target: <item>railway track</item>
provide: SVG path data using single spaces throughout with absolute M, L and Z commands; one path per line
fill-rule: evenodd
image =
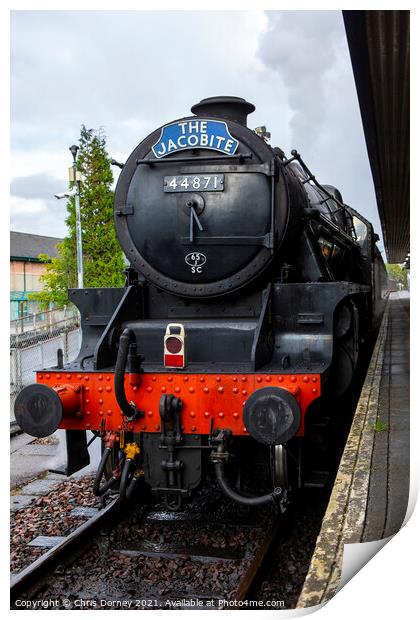
M 11 606 L 14 610 L 25 601 L 24 606 L 31 609 L 31 601 L 51 601 L 53 607 L 63 609 L 92 608 L 96 609 L 123 608 L 229 608 L 249 599 L 269 553 L 285 527 L 285 520 L 271 509 L 261 516 L 261 512 L 246 510 L 239 514 L 237 508 L 215 513 L 208 512 L 170 513 L 147 506 L 124 514 L 124 506 L 114 498 L 108 505 L 13 578 L 10 587 Z
M 64 562 L 70 558 L 82 553 L 84 548 L 90 543 L 90 537 L 96 534 L 98 530 L 111 520 L 117 518 L 121 513 L 121 505 L 116 497 L 103 509 L 97 512 L 97 514 L 78 527 L 67 536 L 58 544 L 50 549 L 44 554 L 16 575 L 12 575 L 10 587 L 10 597 L 12 603 L 21 593 L 34 587 L 38 581 L 45 578 L 49 573 L 53 571 L 60 562 Z

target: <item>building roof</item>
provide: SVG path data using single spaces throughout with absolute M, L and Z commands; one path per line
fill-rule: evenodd
M 406 257 L 410 247 L 409 180 L 409 109 L 410 69 L 409 46 L 410 12 L 403 10 L 343 11 L 345 25 L 355 79 L 381 223 L 385 248 L 390 263 L 402 263 Z
M 10 257 L 16 259 L 38 260 L 39 254 L 47 254 L 51 257 L 57 257 L 57 252 L 56 245 L 64 240 L 62 238 L 58 238 L 11 231 L 10 234 Z

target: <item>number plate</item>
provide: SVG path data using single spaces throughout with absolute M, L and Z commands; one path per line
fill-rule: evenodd
M 207 191 L 224 191 L 224 175 L 181 175 L 179 176 L 164 176 L 164 192 L 191 192 L 198 191 L 202 192 Z

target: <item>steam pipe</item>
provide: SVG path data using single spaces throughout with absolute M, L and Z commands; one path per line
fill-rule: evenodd
M 224 469 L 225 463 L 229 457 L 229 453 L 225 449 L 225 441 L 227 437 L 225 432 L 221 431 L 215 440 L 217 443 L 216 451 L 211 453 L 211 459 L 215 466 L 216 477 L 221 489 L 227 497 L 238 503 L 248 506 L 260 506 L 273 502 L 276 504 L 281 500 L 284 493 L 283 489 L 279 487 L 275 488 L 271 493 L 259 496 L 245 496 L 239 493 L 231 487 L 226 478 Z
M 125 395 L 124 382 L 124 378 L 130 343 L 135 341 L 135 336 L 134 331 L 128 328 L 123 331 L 119 341 L 119 346 L 114 375 L 114 386 L 117 403 L 123 413 L 129 421 L 135 419 L 139 414 L 139 413 L 134 403 L 129 403 Z
M 283 492 L 281 488 L 275 488 L 272 493 L 259 496 L 248 497 L 240 494 L 231 487 L 227 481 L 224 471 L 224 464 L 218 461 L 215 465 L 215 469 L 216 477 L 221 488 L 225 495 L 226 495 L 235 502 L 248 506 L 259 506 L 271 503 L 272 502 L 276 503 L 280 499 Z
M 94 495 L 98 496 L 102 496 L 107 490 L 109 490 L 117 479 L 113 476 L 104 484 L 102 486 L 100 485 L 107 461 L 111 454 L 112 449 L 107 446 L 104 450 L 101 460 L 96 473 L 94 482 L 93 487 L 93 491 Z

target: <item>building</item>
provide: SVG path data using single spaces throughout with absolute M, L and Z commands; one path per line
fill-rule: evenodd
M 36 312 L 36 302 L 28 300 L 28 295 L 43 288 L 39 278 L 45 271 L 45 266 L 39 259 L 39 254 L 47 254 L 52 257 L 57 257 L 56 245 L 64 240 L 59 238 L 10 231 L 10 238 L 10 321 L 25 317 Z

